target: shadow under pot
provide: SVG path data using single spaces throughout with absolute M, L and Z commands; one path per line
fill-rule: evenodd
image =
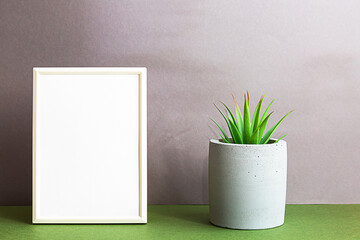
M 284 140 L 274 143 L 277 139 L 271 139 L 268 144 L 251 145 L 249 144 L 233 144 L 225 143 L 220 140 L 211 139 L 209 149 L 209 194 L 210 222 L 215 225 L 228 228 L 239 229 L 265 229 L 280 226 L 284 223 L 286 195 L 287 167 L 287 146 Z

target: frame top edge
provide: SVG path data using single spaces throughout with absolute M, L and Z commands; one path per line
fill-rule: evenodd
M 33 67 L 33 71 L 38 73 L 45 72 L 49 73 L 54 72 L 76 72 L 80 73 L 85 72 L 83 73 L 100 72 L 133 72 L 146 73 L 148 68 L 144 67 Z

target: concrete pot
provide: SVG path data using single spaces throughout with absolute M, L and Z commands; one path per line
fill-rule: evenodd
M 228 144 L 214 139 L 210 140 L 209 155 L 209 192 L 210 222 L 218 226 L 237 229 L 265 229 L 279 226 L 284 223 L 286 192 L 287 168 L 287 149 L 286 142 L 281 139 L 278 143 L 274 143 L 259 145 L 235 144 Z M 273 138 L 270 142 L 274 142 Z

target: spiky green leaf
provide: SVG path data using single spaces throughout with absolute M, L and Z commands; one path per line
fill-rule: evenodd
M 231 128 L 232 132 L 232 136 L 234 143 L 238 144 L 242 144 L 243 142 L 235 122 L 233 122 L 230 118 L 229 121 Z
M 258 144 L 259 138 L 259 132 L 257 129 L 250 137 L 248 144 Z
M 226 122 L 231 135 L 232 136 L 233 134 L 231 126 L 229 120 L 229 118 L 225 116 L 223 112 L 218 108 L 216 104 L 214 104 L 214 105 L 221 114 Z
M 223 105 L 226 109 L 229 115 L 230 115 L 229 119 L 231 116 L 231 118 L 236 124 L 236 120 L 230 109 L 228 108 L 226 104 L 221 101 L 218 101 L 223 104 Z
M 247 143 L 249 141 L 251 133 L 251 126 L 250 113 L 250 109 L 249 104 L 246 98 L 246 96 L 244 96 L 244 119 L 243 117 L 244 125 L 244 134 L 243 132 L 244 138 L 243 137 L 244 143 Z
M 255 109 L 252 121 L 251 128 L 251 134 L 254 133 L 254 132 L 257 128 L 259 124 L 261 109 L 262 104 L 264 97 L 265 96 L 262 96 Z
M 288 113 L 276 124 L 266 132 L 260 143 L 263 144 L 267 144 L 271 137 L 274 132 L 283 120 L 292 112 L 294 111 L 291 111 Z
M 284 135 L 275 141 L 274 143 L 277 143 L 278 142 L 286 136 L 289 134 L 286 134 Z
M 225 132 L 221 126 L 214 120 L 210 118 L 217 126 L 223 134 L 226 140 L 230 142 L 230 140 Z
M 259 128 L 259 138 L 260 136 L 259 142 L 259 144 L 261 140 L 266 129 L 266 127 L 270 117 L 273 113 L 272 111 L 268 116 L 265 117 L 265 118 L 260 124 L 258 128 Z
M 275 100 L 276 99 L 273 99 L 266 109 L 261 118 L 260 122 L 262 122 L 264 119 L 266 117 L 271 105 L 272 105 Z
M 243 119 L 240 108 L 239 107 L 233 94 L 232 95 L 235 105 L 235 110 L 237 123 L 240 134 L 243 140 L 243 138 L 244 124 Z
M 272 113 L 270 113 L 264 120 L 256 129 L 252 135 L 251 136 L 249 142 L 251 144 L 260 144 L 260 143 L 262 136 L 263 133 L 265 129 L 270 116 L 271 116 Z
M 225 139 L 222 135 L 220 131 L 219 134 L 222 139 L 225 143 L 229 143 L 231 142 L 226 139 L 227 137 L 225 134 Z

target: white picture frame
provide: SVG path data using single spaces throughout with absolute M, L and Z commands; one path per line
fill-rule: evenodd
M 147 218 L 147 73 L 146 68 L 98 68 L 81 67 L 77 68 L 54 68 L 34 67 L 33 73 L 33 224 L 56 224 L 137 223 L 147 223 Z

